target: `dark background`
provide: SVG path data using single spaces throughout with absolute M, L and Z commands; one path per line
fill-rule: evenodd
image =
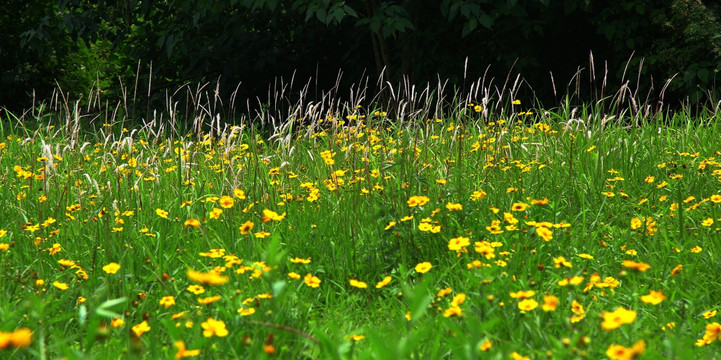
M 341 69 L 343 87 L 368 76 L 372 85 L 383 68 L 388 81 L 397 82 L 405 76 L 417 85 L 449 78 L 451 86 L 462 87 L 485 74 L 500 82 L 519 73 L 529 85 L 526 91 L 544 106 L 557 106 L 578 68 L 586 69 L 580 81 L 587 90 L 578 95 L 578 101 L 598 100 L 604 69 L 608 69 L 604 95 L 611 94 L 628 80 L 631 87 L 658 95 L 666 80 L 676 75 L 666 91 L 664 101 L 671 105 L 713 104 L 717 99 L 715 83 L 721 64 L 721 6 L 716 2 L 693 0 L 424 0 L 402 1 L 360 0 L 175 0 L 155 1 L 5 0 L 0 16 L 0 106 L 16 113 L 50 97 L 58 84 L 66 97 L 92 103 L 91 92 L 108 102 L 130 97 L 162 106 L 164 95 L 188 83 L 220 82 L 220 96 L 227 100 L 238 85 L 237 101 L 267 97 L 269 83 L 280 77 L 303 83 L 313 76 L 311 96 L 334 85 Z M 589 77 L 589 55 L 592 50 L 596 71 L 596 84 Z M 557 92 L 553 91 L 550 72 L 554 78 Z M 637 72 L 642 60 L 641 77 Z

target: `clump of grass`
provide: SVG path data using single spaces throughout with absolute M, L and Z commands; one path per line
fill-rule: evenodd
M 264 110 L 226 122 L 226 116 L 237 113 L 233 103 L 226 109 L 200 86 L 192 94 L 187 86 L 167 96 L 167 108 L 153 112 L 137 127 L 127 117 L 132 102 L 84 110 L 59 99 L 17 117 L 8 113 L 2 127 L 0 200 L 5 215 L 0 221 L 0 323 L 2 356 L 88 358 L 119 354 L 131 358 L 465 358 L 626 358 L 640 354 L 649 358 L 717 357 L 719 283 L 716 275 L 721 214 L 718 111 L 675 113 L 621 93 L 589 105 L 573 106 L 570 94 L 561 108 L 545 110 L 515 96 L 524 84 L 519 78 L 498 88 L 484 78 L 450 94 L 443 83 L 418 89 L 406 81 L 394 87 L 381 79 L 372 98 L 367 80 L 351 90 L 345 102 L 336 88 L 309 102 L 307 83 L 294 103 L 290 99 L 291 86 L 278 81 Z M 175 98 L 185 92 L 190 99 L 183 115 Z

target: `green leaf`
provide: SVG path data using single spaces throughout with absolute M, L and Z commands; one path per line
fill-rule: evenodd
M 450 22 L 451 21 L 457 16 L 461 4 L 460 2 L 456 2 L 451 5 L 448 18 Z
M 709 82 L 710 76 L 710 72 L 709 70 L 705 68 L 702 68 L 697 71 L 697 75 L 700 80 L 705 83 Z
M 493 24 L 493 20 L 487 13 L 483 13 L 479 18 L 478 20 L 482 26 L 488 29 L 491 29 Z
M 376 33 L 377 35 L 380 31 L 381 26 L 381 22 L 377 19 L 375 18 L 371 20 L 369 26 L 372 32 Z
M 316 10 L 316 16 L 319 21 L 327 24 L 327 20 L 326 22 L 327 17 L 326 10 L 323 8 Z
M 121 298 L 108 300 L 99 305 L 95 312 L 99 316 L 111 319 L 114 318 L 120 318 L 123 316 L 113 310 L 114 307 L 121 305 L 125 303 L 127 299 L 124 297 Z
M 468 4 L 464 3 L 461 7 L 460 10 L 461 14 L 466 18 L 470 17 L 470 7 Z
M 79 307 L 78 314 L 78 321 L 81 326 L 84 325 L 87 318 L 87 307 L 83 304 Z
M 601 30 L 606 38 L 608 40 L 612 40 L 614 35 L 616 31 L 616 27 L 614 26 L 609 25 L 605 25 L 603 26 L 602 26 Z
M 342 20 L 345 14 L 343 8 L 339 7 L 337 7 L 334 12 L 335 22 L 339 24 Z
M 358 18 L 358 15 L 356 11 L 351 7 L 347 5 L 344 5 L 343 9 L 346 14 L 352 17 L 357 18 Z
M 430 280 L 428 276 L 426 279 L 415 285 L 415 287 L 405 284 L 403 286 L 403 292 L 404 300 L 411 313 L 411 321 L 416 322 L 422 318 L 432 300 L 432 297 L 428 290 Z
M 286 286 L 288 282 L 281 280 L 272 283 L 272 292 L 274 297 L 276 297 L 281 294 L 281 293 Z
M 280 264 L 283 260 L 286 254 L 281 248 L 281 238 L 279 234 L 275 233 L 271 237 L 268 247 L 264 256 L 266 262 L 272 267 Z
M 564 14 L 568 15 L 569 14 L 573 12 L 577 7 L 576 0 L 566 0 L 564 3 Z
M 462 30 L 462 37 L 465 37 L 476 29 L 478 24 L 476 20 L 477 19 L 471 19 L 465 23 Z
M 164 35 L 160 35 L 157 41 L 157 46 L 158 48 L 162 48 L 164 43 L 166 39 L 166 36 Z

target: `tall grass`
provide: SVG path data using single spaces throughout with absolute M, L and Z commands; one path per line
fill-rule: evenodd
M 6 113 L 2 124 L 0 201 L 5 215 L 0 221 L 1 341 L 3 356 L 13 358 L 169 358 L 186 355 L 201 358 L 542 358 L 717 357 L 719 283 L 717 278 L 721 213 L 718 106 L 696 113 L 671 111 L 663 103 L 663 93 L 642 96 L 629 84 L 616 94 L 604 94 L 605 79 L 597 86 L 591 57 L 590 86 L 599 99 L 591 104 L 576 104 L 581 82 L 569 84 L 562 106 L 547 109 L 519 95 L 526 85 L 521 78 L 469 80 L 458 90 L 443 82 L 422 86 L 365 79 L 350 89 L 334 88 L 311 98 L 311 80 L 294 91 L 295 79 L 276 81 L 255 111 L 248 102 L 244 112 L 234 98 L 224 102 L 210 84 L 183 87 L 165 96 L 165 108 L 146 109 L 144 117 L 131 119 L 134 97 L 112 105 L 95 97 L 85 109 L 60 91 L 51 101 L 19 115 Z

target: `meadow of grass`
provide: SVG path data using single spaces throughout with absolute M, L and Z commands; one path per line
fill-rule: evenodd
M 528 107 L 523 100 L 486 95 L 453 100 L 452 111 L 441 113 L 357 106 L 319 108 L 308 103 L 281 119 L 225 124 L 221 117 L 198 117 L 190 128 L 164 126 L 162 120 L 133 128 L 111 116 L 90 121 L 74 113 L 9 115 L 2 121 L 0 145 L 0 349 L 0 358 L 80 359 L 137 358 L 425 359 L 717 358 L 721 328 L 716 312 L 721 305 L 721 162 L 721 132 L 718 113 L 656 112 L 566 106 L 550 111 Z

